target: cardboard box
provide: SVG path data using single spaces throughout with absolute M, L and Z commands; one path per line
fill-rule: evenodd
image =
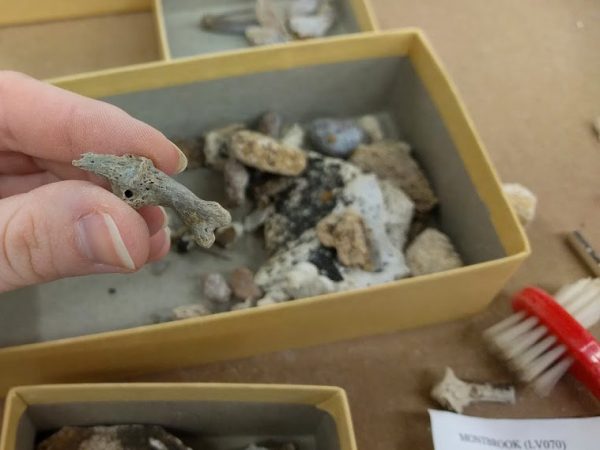
M 59 429 L 63 426 L 80 426 L 134 424 L 161 425 L 180 438 L 191 448 L 208 448 L 215 449 L 244 448 L 250 444 L 263 441 L 294 442 L 299 450 L 356 450 L 356 445 L 345 391 L 335 387 L 280 385 L 176 384 L 92 384 L 20 387 L 11 390 L 7 398 L 0 442 L 0 450 L 33 450 L 40 436 Z
M 4 69 L 18 70 L 42 79 L 159 61 L 168 61 L 174 58 L 196 56 L 200 54 L 250 47 L 243 36 L 206 32 L 200 26 L 201 17 L 205 14 L 217 14 L 242 8 L 253 7 L 255 0 L 88 0 L 79 2 L 66 0 L 3 0 L 0 16 L 0 66 Z M 329 35 L 336 35 L 376 30 L 375 19 L 367 0 L 335 0 L 341 14 Z M 276 6 L 283 6 L 283 0 L 274 0 Z
M 468 265 L 446 272 L 406 279 L 373 287 L 165 324 L 150 325 L 153 312 L 196 301 L 188 265 L 176 261 L 165 277 L 153 277 L 146 270 L 131 276 L 99 276 L 65 280 L 0 295 L 0 393 L 15 384 L 111 380 L 124 376 L 358 337 L 462 318 L 485 308 L 529 253 L 528 241 L 502 193 L 499 181 L 460 99 L 425 37 L 417 30 L 404 30 L 331 38 L 190 59 L 58 80 L 58 86 L 111 102 L 172 136 L 191 136 L 208 129 L 255 116 L 270 108 L 284 112 L 288 121 L 305 121 L 318 116 L 350 116 L 383 111 L 395 126 L 396 132 L 412 144 L 440 199 L 438 223 L 451 238 Z M 218 174 L 185 175 L 198 192 L 212 195 L 221 191 Z M 226 269 L 223 262 L 200 253 L 191 258 L 196 273 Z M 261 253 L 250 245 L 230 262 L 229 271 L 241 263 L 256 267 Z M 108 295 L 108 287 L 117 287 L 117 296 Z

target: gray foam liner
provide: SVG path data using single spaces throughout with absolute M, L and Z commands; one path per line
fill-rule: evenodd
M 245 48 L 249 46 L 244 36 L 210 32 L 203 30 L 200 26 L 201 18 L 206 14 L 221 14 L 246 8 L 254 8 L 255 0 L 163 0 L 163 18 L 167 35 L 167 40 L 172 57 L 184 57 L 207 53 L 240 48 Z M 328 34 L 330 36 L 351 33 L 360 31 L 348 1 L 344 0 L 338 0 L 334 2 L 339 12 L 338 20 Z M 288 0 L 274 0 L 276 7 L 282 11 Z
M 169 137 L 192 137 L 210 129 L 238 121 L 246 121 L 267 110 L 281 111 L 288 122 L 303 122 L 322 116 L 356 116 L 368 113 L 383 113 L 394 135 L 402 136 L 413 145 L 415 155 L 424 167 L 440 199 L 438 223 L 450 237 L 468 265 L 506 256 L 489 216 L 489 212 L 479 197 L 433 104 L 407 58 L 389 57 L 298 68 L 291 70 L 254 74 L 115 96 L 104 99 L 165 132 Z M 225 260 L 203 253 L 180 255 L 172 253 L 167 258 L 172 263 L 162 276 L 153 276 L 147 268 L 133 275 L 100 275 L 63 280 L 0 295 L 0 346 L 43 341 L 133 327 L 152 322 L 156 315 L 165 313 L 175 306 L 202 301 L 198 285 L 199 274 L 210 271 L 231 271 L 242 263 L 256 269 L 264 259 L 260 239 L 247 235 L 230 254 L 230 260 Z M 184 174 L 182 180 L 204 198 L 218 200 L 223 199 L 223 187 L 219 175 L 201 170 Z M 110 287 L 116 288 L 116 295 L 107 294 Z
M 129 424 L 153 424 L 163 426 L 174 433 L 193 449 L 220 450 L 241 450 L 250 444 L 263 441 L 295 442 L 300 450 L 336 450 L 340 448 L 335 421 L 329 414 L 311 405 L 248 402 L 168 401 L 147 402 L 107 402 L 30 405 L 19 422 L 16 450 L 31 450 L 39 438 L 65 425 L 80 426 Z

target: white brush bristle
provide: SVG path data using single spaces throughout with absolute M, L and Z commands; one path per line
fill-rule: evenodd
M 537 317 L 529 316 L 524 312 L 518 312 L 491 327 L 484 332 L 484 338 L 494 352 L 507 362 L 508 366 L 517 373 L 520 379 L 525 382 L 531 382 L 536 392 L 543 396 L 548 395 L 561 377 L 568 371 L 574 360 L 566 354 L 567 348 L 559 342 L 549 331 L 546 326 L 540 324 Z M 583 327 L 588 328 L 600 320 L 600 278 L 586 278 L 562 287 L 554 296 L 555 300 L 573 316 Z

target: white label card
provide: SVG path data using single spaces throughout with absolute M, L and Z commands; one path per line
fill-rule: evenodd
M 433 439 L 435 450 L 486 450 L 509 449 L 532 450 L 600 450 L 600 417 L 556 419 L 491 419 L 472 417 L 443 411 L 429 410 L 432 428 Z

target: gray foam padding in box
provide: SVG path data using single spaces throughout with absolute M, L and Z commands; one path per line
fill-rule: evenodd
M 273 439 L 283 442 L 291 441 L 297 444 L 300 450 L 335 450 L 340 448 L 335 422 L 329 414 L 313 406 L 297 404 L 223 401 L 146 401 L 142 402 L 109 402 L 49 404 L 29 405 L 19 424 L 16 450 L 32 450 L 36 439 L 63 426 L 80 426 L 134 424 L 146 424 L 161 425 L 179 437 L 191 448 L 209 448 L 214 450 L 242 449 L 252 443 Z
M 489 217 L 489 212 L 477 193 L 438 113 L 407 58 L 392 57 L 296 68 L 292 70 L 253 74 L 114 96 L 105 99 L 173 137 L 190 137 L 233 122 L 248 121 L 267 110 L 282 111 L 287 122 L 304 122 L 323 116 L 354 116 L 377 112 L 386 113 L 395 127 L 394 133 L 407 139 L 414 149 L 414 154 L 423 165 L 440 199 L 439 226 L 448 233 L 468 265 L 504 257 L 505 253 Z M 0 295 L 0 346 L 42 341 L 128 328 L 151 323 L 155 315 L 165 313 L 175 306 L 200 302 L 199 273 L 211 271 L 229 272 L 242 263 L 256 269 L 265 258 L 259 240 L 247 235 L 235 252 L 229 252 L 231 260 L 223 260 L 204 253 L 168 256 L 171 265 L 161 277 L 153 276 L 147 268 L 133 275 L 100 275 L 63 280 Z M 205 172 L 184 173 L 184 182 L 204 198 L 218 200 L 223 196 L 222 182 L 217 174 Z M 116 295 L 107 294 L 110 287 L 116 288 Z
M 163 18 L 167 35 L 167 39 L 172 58 L 185 57 L 214 52 L 250 47 L 244 36 L 205 31 L 200 26 L 201 18 L 206 14 L 220 14 L 247 8 L 253 8 L 256 2 L 251 0 L 163 0 Z M 352 9 L 347 0 L 335 0 L 335 5 L 339 12 L 338 20 L 328 34 L 328 36 L 353 33 L 360 31 L 353 14 Z M 283 11 L 287 0 L 275 0 L 274 3 L 278 10 Z

